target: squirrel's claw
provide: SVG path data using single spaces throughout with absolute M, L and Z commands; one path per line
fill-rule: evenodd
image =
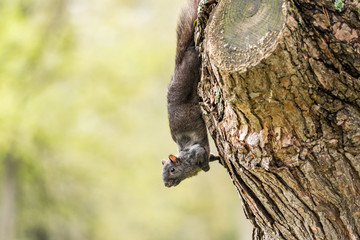
M 211 153 L 210 154 L 209 161 L 214 161 L 219 160 L 220 162 L 221 159 L 219 155 L 215 155 Z

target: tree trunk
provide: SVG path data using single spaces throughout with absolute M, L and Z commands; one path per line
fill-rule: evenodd
M 268 0 L 222 0 L 215 4 L 201 5 L 197 22 L 195 38 L 202 55 L 202 78 L 199 87 L 199 93 L 206 123 L 226 167 L 242 200 L 244 211 L 254 226 L 253 239 L 360 239 L 360 48 L 360 1 L 336 0 Z

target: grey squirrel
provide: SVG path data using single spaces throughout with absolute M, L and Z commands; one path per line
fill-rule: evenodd
M 197 17 L 197 11 L 199 0 L 190 0 L 187 7 L 182 11 L 177 28 L 177 46 L 175 64 L 175 70 L 168 88 L 167 100 L 168 104 L 168 115 L 171 134 L 173 139 L 177 144 L 179 152 L 175 155 L 170 155 L 168 160 L 162 160 L 163 167 L 162 172 L 163 181 L 166 187 L 177 186 L 182 180 L 195 175 L 201 170 L 206 171 L 210 170 L 209 161 L 217 160 L 220 158 L 210 153 L 206 127 L 204 122 L 199 104 L 199 99 L 197 93 L 197 88 L 200 78 L 200 72 L 201 60 L 194 41 L 194 23 Z

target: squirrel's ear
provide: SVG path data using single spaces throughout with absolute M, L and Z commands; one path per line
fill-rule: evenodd
M 169 159 L 173 162 L 175 162 L 177 159 L 178 158 L 174 155 L 170 154 L 169 157 Z
M 165 160 L 163 160 L 161 162 L 163 166 L 165 164 Z

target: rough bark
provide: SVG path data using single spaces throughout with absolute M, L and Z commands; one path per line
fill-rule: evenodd
M 308 0 L 222 0 L 216 4 L 201 6 L 197 24 L 196 41 L 201 50 L 202 60 L 202 78 L 199 87 L 199 93 L 206 123 L 226 167 L 242 200 L 245 213 L 254 225 L 253 239 L 360 239 L 360 4 L 358 0 L 346 0 L 342 8 L 333 1 L 323 0 L 312 1 Z

